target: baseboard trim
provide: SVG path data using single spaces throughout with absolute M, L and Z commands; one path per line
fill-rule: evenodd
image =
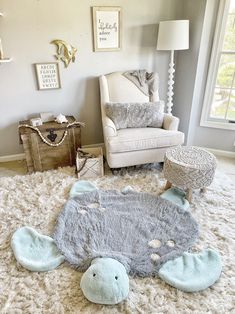
M 227 151 L 223 150 L 219 150 L 206 147 L 201 147 L 203 148 L 214 154 L 218 156 L 230 158 L 235 158 L 235 152 Z
M 235 152 L 220 150 L 210 148 L 206 147 L 200 147 L 203 148 L 218 156 L 220 156 L 230 158 L 235 158 Z M 0 163 L 5 162 L 7 162 L 21 160 L 25 159 L 25 154 L 23 153 L 21 153 L 19 154 L 8 155 L 4 156 L 0 156 Z M 104 143 L 99 143 L 95 144 L 83 145 L 82 148 L 90 148 L 95 147 L 99 147 L 101 146 L 105 151 L 105 147 Z
M 25 158 L 25 154 L 23 153 L 19 153 L 21 154 L 16 154 L 10 155 L 0 156 L 0 163 L 14 161 L 20 160 L 24 160 Z M 104 150 L 104 143 L 99 143 L 95 144 L 83 145 L 82 148 L 86 148 L 99 147 L 101 146 Z
M 235 158 L 235 152 L 227 151 L 223 150 L 219 150 L 206 147 L 200 147 L 204 149 L 205 149 L 214 154 L 218 156 L 226 157 L 231 158 Z M 95 144 L 83 145 L 82 148 L 85 148 L 100 147 L 100 145 L 103 149 L 104 151 L 105 149 L 105 147 L 104 143 L 99 143 Z
M 11 155 L 0 156 L 0 163 L 3 162 L 7 162 L 21 160 L 25 159 L 25 154 L 23 153 L 19 154 L 15 154 Z

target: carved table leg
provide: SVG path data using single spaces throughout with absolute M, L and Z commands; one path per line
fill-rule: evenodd
M 168 181 L 167 181 L 164 189 L 167 190 L 170 188 L 171 188 L 172 184 L 173 183 L 171 183 Z
M 190 204 L 192 200 L 192 189 L 190 188 L 187 189 L 186 198 L 189 202 Z

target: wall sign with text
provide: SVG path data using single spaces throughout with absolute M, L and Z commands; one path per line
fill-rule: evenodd
M 93 25 L 94 47 L 94 51 L 115 51 L 120 50 L 121 46 L 121 7 L 92 7 L 93 21 Z
M 59 67 L 58 63 L 54 62 L 50 63 L 39 63 L 35 64 L 37 79 L 38 85 L 38 89 L 40 90 L 53 89 L 57 89 L 61 88 L 60 78 L 59 73 Z

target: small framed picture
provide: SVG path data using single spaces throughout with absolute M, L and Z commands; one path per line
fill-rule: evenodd
M 49 63 L 39 63 L 35 64 L 36 75 L 37 77 L 38 89 L 40 90 L 57 89 L 61 88 L 61 85 L 59 71 L 59 64 L 56 62 L 51 62 Z
M 121 7 L 92 7 L 93 27 L 94 51 L 117 51 L 121 49 Z

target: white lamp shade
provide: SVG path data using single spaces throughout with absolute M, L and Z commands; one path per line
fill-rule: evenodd
M 159 24 L 158 38 L 157 45 L 157 50 L 184 50 L 189 48 L 189 20 L 172 20 L 170 21 L 161 21 Z

